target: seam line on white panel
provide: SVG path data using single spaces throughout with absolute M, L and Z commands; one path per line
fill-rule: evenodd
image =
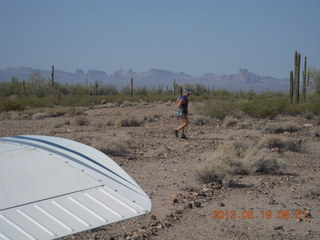
M 51 236 L 53 237 L 57 236 L 57 234 L 51 231 L 43 225 L 36 220 L 20 209 L 15 210 L 20 214 L 26 218 L 31 222 L 35 224 L 37 226 L 43 230 Z
M 92 225 L 88 223 L 75 214 L 71 211 L 63 206 L 57 202 L 56 201 L 52 201 L 52 203 L 58 207 L 63 211 L 65 212 L 78 221 L 87 227 L 91 227 Z
M 25 230 L 19 226 L 15 223 L 5 216 L 1 214 L 0 213 L 0 218 L 2 219 L 10 225 L 16 229 L 20 232 L 27 237 L 32 240 L 37 240 L 37 238 L 36 238 L 30 234 Z
M 99 200 L 95 198 L 89 194 L 88 193 L 84 193 L 85 197 L 86 196 L 98 204 L 114 214 L 115 215 L 120 218 L 124 218 L 124 216 L 112 209 L 108 206 Z
M 53 215 L 41 207 L 37 205 L 34 205 L 35 209 L 36 208 L 47 216 L 53 220 L 61 226 L 67 230 L 71 232 L 74 232 L 74 229 L 73 229 L 69 226 Z
M 123 202 L 109 193 L 103 189 L 100 189 L 100 191 L 117 202 L 131 211 L 136 214 L 140 214 L 138 213 L 140 212 L 135 209 L 131 207 L 127 204 Z
M 93 211 L 86 206 L 81 203 L 77 200 L 71 197 L 68 197 L 68 199 L 69 199 L 73 202 L 75 203 L 82 208 L 93 215 L 94 216 L 103 222 L 108 222 L 107 220 L 102 217 L 98 214 Z

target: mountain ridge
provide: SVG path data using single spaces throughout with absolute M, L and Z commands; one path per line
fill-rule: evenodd
M 243 90 L 268 91 L 266 90 L 277 91 L 288 91 L 289 79 L 280 79 L 270 76 L 264 76 L 251 72 L 247 69 L 243 68 L 239 69 L 238 73 L 232 74 L 222 74 L 206 73 L 200 76 L 194 76 L 181 72 L 177 73 L 169 70 L 151 68 L 145 72 L 136 72 L 131 69 L 127 70 L 120 69 L 110 74 L 104 71 L 89 69 L 86 73 L 83 69 L 78 69 L 73 73 L 56 69 L 55 72 L 55 80 L 60 83 L 93 85 L 97 80 L 106 85 L 114 85 L 119 88 L 129 85 L 131 77 L 134 79 L 134 85 L 137 87 L 142 86 L 153 87 L 157 87 L 160 85 L 171 88 L 174 80 L 175 79 L 178 84 L 182 85 L 186 83 L 193 84 L 202 84 L 208 87 L 219 89 L 222 88 L 233 91 Z M 32 73 L 37 72 L 47 79 L 51 79 L 51 71 L 27 67 L 8 67 L 4 70 L 0 69 L 0 82 L 5 81 L 10 81 L 14 77 L 21 81 L 29 79 Z

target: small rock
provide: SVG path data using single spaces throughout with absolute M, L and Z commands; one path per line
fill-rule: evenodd
M 307 123 L 308 124 L 304 124 L 303 127 L 308 128 L 313 128 L 314 127 L 313 124 Z
M 193 208 L 193 204 L 191 202 L 187 204 L 187 208 L 193 209 L 191 208 Z
M 148 225 L 153 226 L 157 226 L 160 222 L 161 221 L 155 220 L 153 221 Z
M 201 207 L 201 202 L 199 201 L 196 201 L 196 203 L 195 201 L 193 205 L 195 205 L 193 206 L 197 208 Z
M 274 227 L 274 230 L 284 230 L 283 226 L 281 225 L 279 226 Z
M 226 205 L 224 203 L 220 202 L 218 206 L 220 207 L 224 207 Z
M 151 220 L 156 220 L 158 218 L 154 215 L 151 215 Z

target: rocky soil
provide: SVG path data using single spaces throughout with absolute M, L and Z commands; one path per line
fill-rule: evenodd
M 201 126 L 196 120 L 199 104 L 191 104 L 190 126 L 187 131 L 188 139 L 178 139 L 171 132 L 179 123 L 174 116 L 176 108 L 175 103 L 141 103 L 133 104 L 127 103 L 120 106 L 113 104 L 105 104 L 85 109 L 79 112 L 80 116 L 64 114 L 40 117 L 34 112 L 14 113 L 2 114 L 0 119 L 0 137 L 27 134 L 40 134 L 67 138 L 95 146 L 109 140 L 127 141 L 126 150 L 109 155 L 130 174 L 152 199 L 153 207 L 151 214 L 66 237 L 65 239 L 237 239 L 320 239 L 320 152 L 319 117 L 313 116 L 284 116 L 266 120 L 253 119 L 244 116 L 230 124 L 212 119 Z M 235 175 L 230 183 L 203 184 L 196 181 L 196 171 L 210 161 L 216 149 L 224 143 L 232 140 L 247 141 L 255 145 L 268 133 L 262 133 L 261 128 L 270 123 L 278 124 L 289 121 L 301 126 L 298 131 L 278 133 L 280 135 L 300 142 L 302 149 L 298 152 L 286 150 L 271 149 L 270 151 L 278 151 L 286 167 L 281 173 L 269 175 L 265 174 Z M 119 117 L 124 119 L 129 116 L 134 117 L 139 126 L 119 127 Z

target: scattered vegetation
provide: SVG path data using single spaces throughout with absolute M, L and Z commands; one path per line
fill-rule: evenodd
M 209 123 L 210 123 L 211 119 L 207 116 L 201 115 L 196 115 L 191 119 L 193 120 L 191 120 L 194 125 L 205 125 Z
M 267 135 L 259 144 L 259 146 L 263 148 L 274 149 L 278 149 L 281 151 L 287 151 L 287 150 L 296 152 L 300 152 L 302 149 L 302 141 L 300 140 L 292 139 L 284 137 L 277 135 Z
M 113 156 L 121 156 L 125 155 L 129 153 L 129 149 L 130 137 L 126 135 L 118 135 L 120 136 L 115 136 L 111 138 L 109 137 L 100 139 L 96 138 L 91 146 L 99 150 L 108 155 L 109 154 Z
M 141 125 L 142 123 L 142 121 L 138 119 L 134 116 L 129 115 L 127 116 L 122 116 L 117 119 L 114 124 L 117 127 L 136 127 Z
M 87 117 L 81 116 L 82 117 L 77 117 L 75 121 L 76 125 L 81 126 L 88 126 L 90 123 L 89 119 Z
M 284 122 L 280 123 L 267 123 L 265 127 L 262 129 L 262 133 L 275 134 L 286 132 L 295 132 L 300 130 L 301 128 L 299 125 L 293 122 Z
M 220 183 L 223 181 L 230 181 L 230 177 L 237 175 L 260 174 L 271 174 L 280 173 L 285 166 L 281 162 L 281 160 L 278 154 L 267 150 L 260 149 L 257 147 L 253 147 L 247 142 L 241 141 L 234 141 L 223 144 L 219 147 L 214 154 L 210 162 L 205 166 L 199 170 L 197 172 L 196 176 L 198 181 L 202 183 L 209 183 L 216 182 Z

